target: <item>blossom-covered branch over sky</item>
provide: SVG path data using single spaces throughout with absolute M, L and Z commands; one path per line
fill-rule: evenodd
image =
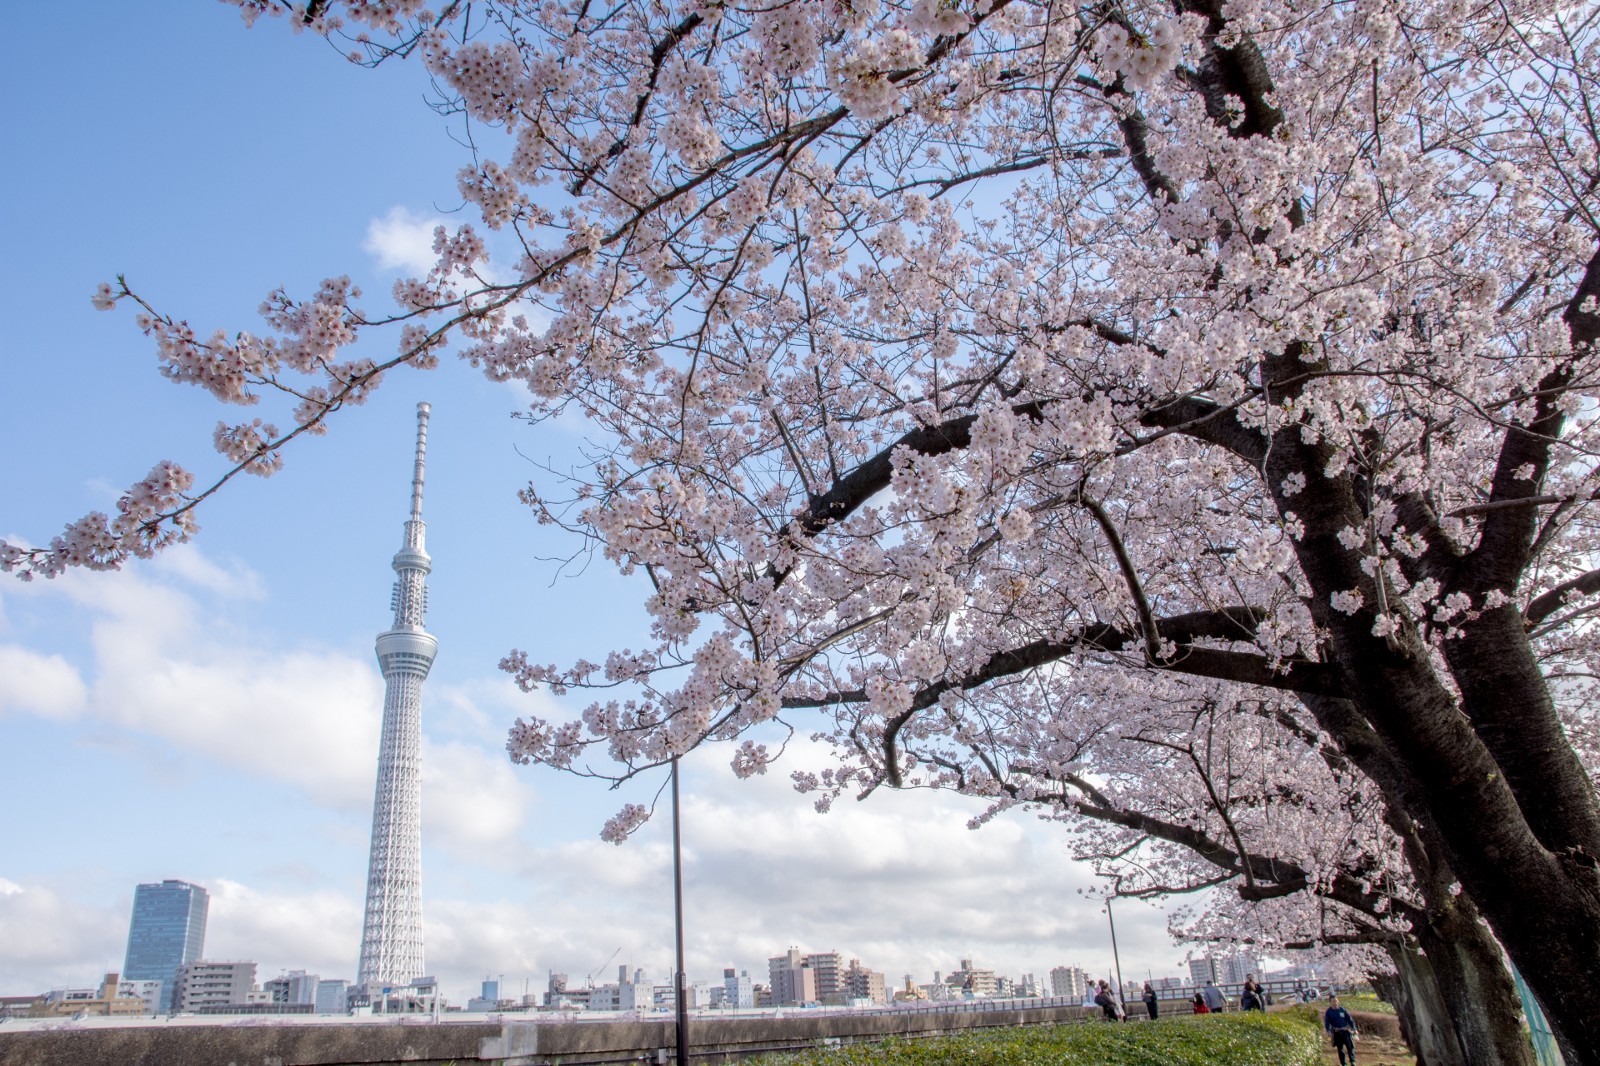
M 540 990 L 550 968 L 581 980 L 613 951 L 663 981 L 671 967 L 671 884 L 665 825 L 653 821 L 623 850 L 596 839 L 621 802 L 653 803 L 660 777 L 623 789 L 518 770 L 505 757 L 506 728 L 519 714 L 578 715 L 583 699 L 522 695 L 494 665 L 514 645 L 565 662 L 648 639 L 643 577 L 621 579 L 564 536 L 536 527 L 515 491 L 544 467 L 578 462 L 587 430 L 570 418 L 531 430 L 506 416 L 526 404 L 524 389 L 460 370 L 390 376 L 365 406 L 341 411 L 328 434 L 292 447 L 272 479 L 238 478 L 196 510 L 199 537 L 122 570 L 0 584 L 0 799 L 17 811 L 0 862 L 0 984 L 8 995 L 91 985 L 122 966 L 134 884 L 175 876 L 205 883 L 213 895 L 207 955 L 258 960 L 262 979 L 289 967 L 354 978 L 382 694 L 371 642 L 384 626 L 408 496 L 415 402 L 434 403 L 429 465 L 430 622 L 444 642 L 424 706 L 424 882 L 428 964 L 456 1003 L 503 973 L 508 994 Z M 163 380 L 130 308 L 99 313 L 88 298 L 120 272 L 151 302 L 208 336 L 217 328 L 263 330 L 256 309 L 271 290 L 313 291 L 325 273 L 349 274 L 375 312 L 398 277 L 429 272 L 435 227 L 459 225 L 457 131 L 430 111 L 427 73 L 413 64 L 364 71 L 279 23 L 248 31 L 225 5 L 165 11 L 111 3 L 28 7 L 12 25 L 21 47 L 0 78 L 19 109 L 7 137 L 21 162 L 0 172 L 0 202 L 18 254 L 0 263 L 6 410 L 0 430 L 0 540 L 45 544 L 68 516 L 116 512 L 117 497 L 167 455 L 194 473 L 196 491 L 228 469 L 211 438 L 218 420 L 293 428 L 293 399 L 222 413 L 204 390 Z M 1014 976 L 1066 963 L 1105 973 L 1111 956 L 1103 910 L 1076 891 L 1093 883 L 1055 829 L 1020 815 L 973 834 L 963 827 L 981 801 L 852 805 L 824 819 L 779 775 L 739 783 L 727 772 L 725 751 L 685 760 L 689 973 L 698 981 L 732 964 L 757 972 L 787 945 L 852 953 L 898 982 L 908 970 L 924 981 L 968 956 Z M 1182 971 L 1160 907 L 1128 905 L 1116 914 L 1124 966 Z M 1007 911 L 993 912 L 994 869 L 1006 869 Z M 67 40 L 84 64 L 68 68 L 50 57 Z M 813 749 L 794 765 L 826 765 Z
M 1600 331 L 1595 109 L 1600 28 L 1587 4 L 1445 2 L 896 3 L 423 5 L 408 2 L 285 6 L 240 3 L 259 34 L 295 27 L 380 70 L 421 63 L 467 148 L 453 191 L 476 218 L 435 232 L 433 264 L 376 301 L 342 276 L 267 296 L 260 333 L 194 331 L 129 277 L 95 294 L 150 332 L 166 375 L 269 410 L 213 435 L 231 473 L 275 470 L 291 437 L 334 423 L 400 366 L 431 367 L 446 350 L 529 393 L 531 418 L 546 425 L 583 415 L 589 442 L 572 460 L 534 473 L 522 498 L 541 521 L 585 539 L 643 592 L 649 633 L 613 641 L 602 662 L 513 653 L 504 665 L 525 689 L 608 689 L 580 716 L 526 714 L 510 735 L 511 756 L 622 782 L 708 740 L 739 741 L 734 770 L 761 774 L 785 731 L 820 735 L 836 758 L 796 779 L 820 801 L 921 784 L 1051 812 L 1083 801 L 1058 789 L 1072 774 L 1098 786 L 1173 676 L 1222 686 L 1196 698 L 1235 710 L 1266 698 L 1293 700 L 1296 727 L 1325 740 L 1381 792 L 1387 810 L 1480 910 L 1576 1049 L 1600 1047 L 1580 979 L 1600 951 L 1600 819 L 1586 598 L 1593 590 L 1594 346 Z M 119 518 L 89 517 L 48 545 L 10 544 L 4 565 L 23 574 L 120 564 L 184 533 L 194 489 L 166 467 L 124 497 Z M 641 811 L 626 806 L 608 836 L 638 828 Z M 1041 774 L 1006 762 L 1026 750 Z

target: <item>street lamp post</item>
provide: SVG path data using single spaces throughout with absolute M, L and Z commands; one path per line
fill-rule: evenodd
M 687 986 L 684 955 L 682 871 L 681 850 L 679 787 L 679 758 L 674 756 L 671 762 L 671 782 L 673 825 L 673 853 L 676 955 L 675 995 L 676 1007 L 676 1066 L 688 1066 L 688 1033 Z
M 1107 896 L 1106 905 L 1116 972 L 1117 988 L 1117 1000 L 1122 1006 L 1126 1017 L 1126 1007 L 1123 988 L 1123 979 L 1120 967 L 1120 957 L 1118 952 L 1112 908 L 1112 897 Z

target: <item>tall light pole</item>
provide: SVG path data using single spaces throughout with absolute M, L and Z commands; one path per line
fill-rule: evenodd
M 1122 974 L 1120 968 L 1120 959 L 1117 946 L 1112 905 L 1113 896 L 1106 899 L 1106 906 L 1113 950 L 1114 962 L 1116 970 L 1117 990 L 1117 1002 L 1122 1005 L 1125 1017 L 1126 1015 L 1126 1006 L 1124 999 Z
M 682 874 L 679 791 L 679 758 L 675 755 L 671 762 L 671 789 L 672 793 L 676 963 L 675 985 L 676 999 L 676 1066 L 688 1066 L 688 1033 L 687 986 L 684 955 Z

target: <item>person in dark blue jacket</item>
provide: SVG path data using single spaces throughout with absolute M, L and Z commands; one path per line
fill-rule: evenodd
M 1324 1014 L 1324 1029 L 1330 1034 L 1341 1064 L 1347 1061 L 1351 1066 L 1355 1066 L 1355 1055 L 1354 1038 L 1356 1034 L 1356 1026 L 1353 1018 L 1347 1010 L 1341 1006 L 1337 996 L 1331 996 L 1329 1005 Z
M 1262 989 L 1255 981 L 1253 974 L 1248 974 L 1242 988 L 1240 1006 L 1243 1011 L 1257 1010 L 1263 1012 L 1265 1008 Z

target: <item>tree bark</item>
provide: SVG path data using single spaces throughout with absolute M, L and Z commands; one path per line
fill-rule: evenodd
M 1585 851 L 1553 853 L 1542 844 L 1522 814 L 1522 805 L 1505 784 L 1500 766 L 1489 756 L 1450 701 L 1437 699 L 1404 670 L 1379 670 L 1367 679 L 1359 704 L 1380 735 L 1393 746 L 1419 786 L 1422 803 L 1407 806 L 1408 812 L 1438 837 L 1444 859 L 1548 1008 L 1551 1023 L 1580 1054 L 1573 1066 L 1600 1066 L 1600 1018 L 1581 975 L 1594 973 L 1600 956 L 1600 883 Z M 1466 936 L 1477 923 L 1445 922 L 1451 933 Z M 1573 824 L 1582 825 L 1584 812 L 1571 812 Z M 1380 675 L 1387 675 L 1387 691 L 1377 690 Z M 1530 795 L 1526 804 L 1541 802 Z
M 1402 1034 L 1420 1066 L 1536 1066 L 1532 1046 L 1521 1028 L 1517 996 L 1501 958 L 1499 946 L 1467 907 L 1451 907 L 1435 915 L 1432 926 L 1419 929 L 1418 943 L 1385 945 L 1398 974 L 1373 978 L 1382 996 L 1395 1006 Z
M 1446 1011 L 1446 1022 L 1467 1066 L 1536 1066 L 1531 1043 L 1521 1030 L 1519 1001 L 1498 943 L 1480 919 L 1471 901 L 1463 895 L 1440 905 L 1429 905 L 1426 921 L 1415 930 L 1424 960 Z
M 1403 1038 L 1416 1058 L 1416 1066 L 1473 1066 L 1465 1058 L 1428 958 L 1413 945 L 1390 944 L 1385 947 L 1396 968 L 1396 975 L 1375 975 L 1372 980 L 1380 995 L 1395 1007 Z
M 1482 843 L 1505 831 L 1504 827 L 1485 826 L 1474 837 L 1471 817 L 1455 810 L 1442 817 L 1430 817 L 1429 774 L 1378 733 L 1351 701 L 1301 697 L 1305 705 L 1348 757 L 1383 790 L 1389 810 L 1388 821 L 1405 843 L 1406 858 L 1425 900 L 1421 916 L 1413 921 L 1413 932 L 1426 956 L 1431 980 L 1437 983 L 1470 1061 L 1532 1064 L 1531 1047 L 1520 1031 L 1520 1005 L 1502 958 L 1500 941 L 1483 923 L 1482 895 L 1491 895 L 1528 933 L 1544 942 L 1561 939 L 1567 930 L 1540 912 L 1533 896 L 1522 897 L 1528 875 L 1544 872 L 1537 860 L 1529 867 L 1486 868 L 1481 856 L 1473 861 L 1476 877 L 1462 876 L 1456 864 L 1464 849 L 1446 838 L 1446 830 Z M 1557 952 L 1578 973 L 1593 973 L 1600 954 L 1592 952 L 1584 960 L 1582 925 L 1572 941 L 1542 949 Z M 1566 899 L 1567 913 L 1584 920 L 1582 891 Z M 1450 885 L 1458 879 L 1467 891 L 1460 895 L 1451 894 Z M 1550 856 L 1534 843 L 1528 853 L 1549 860 Z M 1572 1055 L 1568 1066 L 1592 1062 L 1592 1058 Z M 1566 1032 L 1556 1023 L 1554 1011 L 1547 1010 L 1559 1038 Z M 1584 1006 L 1582 1017 L 1593 1023 L 1595 1013 Z M 1583 981 L 1566 983 L 1582 993 Z M 1483 773 L 1494 775 L 1492 762 Z M 1519 951 L 1507 944 L 1514 959 Z

